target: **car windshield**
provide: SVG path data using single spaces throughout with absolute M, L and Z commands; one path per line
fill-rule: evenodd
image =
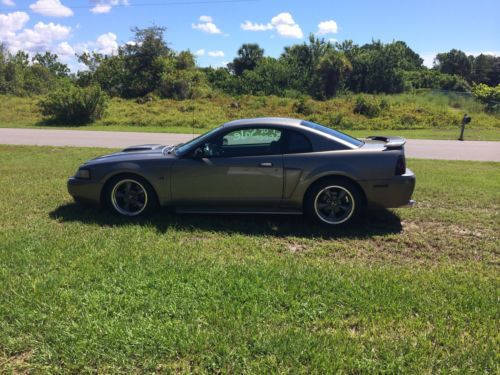
M 181 155 L 188 151 L 192 148 L 199 144 L 203 143 L 205 140 L 215 133 L 221 128 L 219 127 L 216 128 L 211 130 L 187 142 L 176 147 L 175 150 L 176 154 Z
M 333 136 L 357 147 L 359 147 L 365 143 L 358 139 L 352 137 L 346 134 L 341 132 L 324 126 L 313 122 L 307 121 L 302 121 L 301 123 L 302 125 L 316 130 L 327 134 Z

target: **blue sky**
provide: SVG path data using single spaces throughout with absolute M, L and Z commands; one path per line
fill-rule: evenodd
M 327 39 L 338 40 L 352 39 L 356 43 L 361 44 L 378 38 L 384 42 L 404 40 L 430 64 L 435 53 L 457 48 L 472 54 L 483 52 L 500 54 L 500 0 L 453 1 L 447 0 L 422 0 L 418 1 L 402 0 L 369 1 L 301 0 L 262 0 L 244 2 L 231 0 L 224 2 L 209 0 L 106 0 L 99 1 L 77 0 L 0 0 L 0 39 L 12 52 L 21 49 L 33 52 L 48 49 L 59 54 L 74 69 L 78 68 L 73 57 L 75 52 L 95 50 L 105 53 L 112 53 L 118 45 L 129 42 L 132 38 L 131 26 L 145 27 L 155 25 L 167 27 L 166 39 L 175 50 L 188 49 L 197 53 L 199 65 L 219 66 L 231 60 L 242 43 L 251 42 L 259 43 L 270 56 L 278 56 L 286 45 L 303 42 L 310 33 L 315 33 Z M 150 4 L 168 4 L 163 6 L 154 6 Z

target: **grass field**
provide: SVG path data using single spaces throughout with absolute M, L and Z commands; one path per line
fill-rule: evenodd
M 416 209 L 373 212 L 355 228 L 326 230 L 312 225 L 299 217 L 181 216 L 161 211 L 148 219 L 126 220 L 72 202 L 65 189 L 66 179 L 82 161 L 109 151 L 96 149 L 0 146 L 0 211 L 0 372 L 41 373 L 71 372 L 132 373 L 154 372 L 303 373 L 440 373 L 498 373 L 499 333 L 499 242 L 500 163 L 409 160 L 409 165 L 417 174 Z
M 97 130 L 187 133 L 201 133 L 230 120 L 242 118 L 269 116 L 297 117 L 304 118 L 346 131 L 356 136 L 364 136 L 372 134 L 401 135 L 410 138 L 437 139 L 456 139 L 459 133 L 461 118 L 465 112 L 472 116 L 472 123 L 467 127 L 466 139 L 475 140 L 500 140 L 500 115 L 485 114 L 480 104 L 469 98 L 437 94 L 403 94 L 388 96 L 366 96 L 376 104 L 384 106 L 379 115 L 372 117 L 354 113 L 356 96 L 344 96 L 328 101 L 323 102 L 308 100 L 306 105 L 310 112 L 306 114 L 298 113 L 294 110 L 295 99 L 272 97 L 254 97 L 246 96 L 239 98 L 222 97 L 207 99 L 179 101 L 171 100 L 157 100 L 141 105 L 132 100 L 113 99 L 104 118 L 91 125 L 75 127 L 62 124 L 56 125 L 47 123 L 42 116 L 37 105 L 38 98 L 21 98 L 9 96 L 0 96 L 0 127 L 52 127 Z

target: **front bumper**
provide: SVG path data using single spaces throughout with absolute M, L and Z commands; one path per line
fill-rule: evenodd
M 75 200 L 80 201 L 84 201 L 95 204 L 100 204 L 100 198 L 102 187 L 101 183 L 90 180 L 86 180 L 73 177 L 70 177 L 67 182 L 67 188 L 68 192 Z
M 405 174 L 396 176 L 389 179 L 363 181 L 363 187 L 366 195 L 368 206 L 375 207 L 389 208 L 408 207 L 412 207 L 415 203 L 411 198 L 414 191 L 416 180 L 415 174 L 410 169 L 406 169 Z

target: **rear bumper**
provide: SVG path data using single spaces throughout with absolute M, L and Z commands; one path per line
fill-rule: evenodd
M 376 208 L 385 208 L 412 207 L 415 203 L 411 198 L 415 187 L 416 179 L 415 175 L 410 169 L 406 169 L 405 174 L 393 177 L 389 179 L 374 180 L 364 181 L 362 184 L 366 195 L 368 206 Z
M 86 180 L 80 179 L 74 177 L 70 177 L 67 182 L 67 188 L 68 192 L 75 200 L 88 202 L 94 204 L 100 204 L 100 196 L 102 187 L 101 183 L 90 180 Z

